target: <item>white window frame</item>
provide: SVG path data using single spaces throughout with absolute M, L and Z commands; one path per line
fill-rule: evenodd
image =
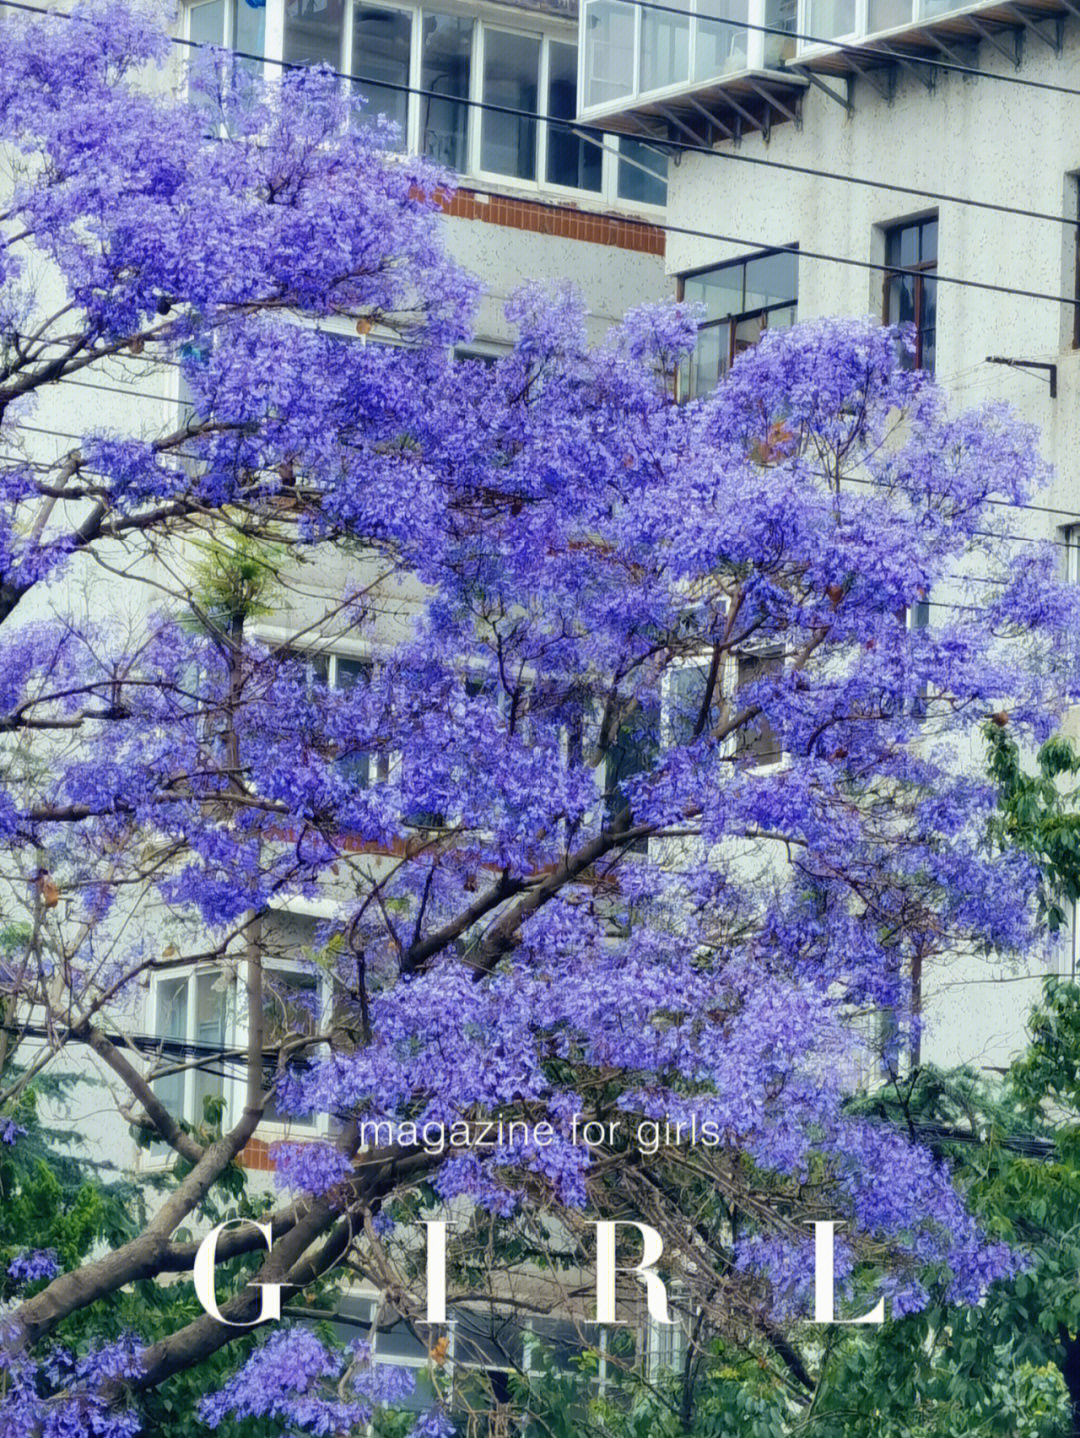
M 225 964 L 194 964 L 170 966 L 151 970 L 147 1000 L 147 1033 L 154 1041 L 182 1043 L 189 1046 L 197 1043 L 197 1011 L 198 979 L 209 976 L 223 981 L 224 1036 L 223 1046 L 227 1051 L 234 1046 L 236 1001 L 235 990 L 235 976 Z M 162 1031 L 159 1016 L 162 987 L 184 981 L 187 988 L 187 1011 L 184 1035 L 171 1038 Z M 176 1056 L 175 1063 L 187 1065 L 179 1076 L 183 1081 L 183 1098 L 179 1113 L 170 1112 L 177 1121 L 195 1125 L 203 1122 L 203 1113 L 195 1113 L 195 1084 L 196 1070 L 189 1065 L 196 1056 L 194 1051 L 188 1056 Z M 226 1122 L 230 1111 L 230 1077 L 222 1077 L 221 1093 L 226 1105 Z M 158 1154 L 151 1150 L 150 1161 L 164 1159 L 171 1161 L 172 1153 Z M 161 1059 L 169 1063 L 169 1055 L 162 1053 Z M 164 1140 L 155 1141 L 157 1148 L 164 1144 Z M 159 1080 L 156 1076 L 151 1082 L 156 1084 Z
M 468 107 L 465 169 L 459 174 L 463 183 L 477 182 L 484 187 L 509 190 L 528 196 L 550 195 L 607 210 L 613 208 L 651 218 L 664 215 L 667 205 L 619 199 L 618 179 L 621 156 L 616 148 L 604 143 L 601 164 L 601 187 L 596 191 L 547 181 L 547 138 L 549 125 L 546 117 L 550 71 L 550 45 L 554 42 L 577 47 L 579 96 L 582 71 L 582 52 L 577 27 L 545 28 L 532 16 L 523 21 L 512 12 L 497 18 L 461 16 L 472 21 L 469 92 L 462 100 Z M 483 99 L 484 39 L 487 28 L 541 40 L 538 86 L 537 177 L 533 180 L 481 170 L 480 133 Z M 420 152 L 420 97 L 417 93 L 421 72 L 424 13 L 458 14 L 454 4 L 408 5 L 396 0 L 378 0 L 376 8 L 404 12 L 412 17 L 409 87 L 406 109 L 405 151 L 412 156 Z M 284 53 L 286 0 L 266 0 L 264 73 L 276 72 Z M 353 61 L 354 13 L 361 0 L 343 0 L 343 35 L 339 54 L 342 74 L 352 74 L 355 68 Z M 247 0 L 225 0 L 225 33 L 231 36 L 236 8 Z M 190 40 L 190 16 L 200 0 L 190 0 L 184 5 L 183 36 Z M 765 0 L 750 0 L 752 8 Z
M 672 692 L 671 677 L 674 672 L 694 668 L 709 670 L 712 660 L 712 650 L 705 648 L 695 655 L 682 657 L 667 667 L 662 677 L 661 686 L 661 728 L 662 744 L 666 747 L 674 746 L 675 738 L 672 716 Z M 779 658 L 783 663 L 785 656 L 782 646 L 741 646 L 740 652 L 726 651 L 722 658 L 718 680 L 735 713 L 740 657 Z M 747 764 L 756 773 L 771 773 L 790 764 L 790 753 L 783 748 L 772 761 Z M 737 759 L 739 752 L 739 733 L 732 733 L 724 740 L 723 753 L 725 758 Z
M 275 1141 L 282 1138 L 305 1140 L 328 1137 L 331 1129 L 330 1118 L 327 1113 L 317 1112 L 311 1122 L 292 1120 L 261 1119 L 255 1136 Z M 287 974 L 291 973 L 315 978 L 322 1013 L 328 1013 L 333 1000 L 333 987 L 330 978 L 320 968 L 313 973 L 300 959 L 274 958 L 264 959 L 264 972 Z M 269 904 L 272 913 L 317 921 L 337 915 L 338 906 L 329 901 L 280 899 Z M 246 1041 L 247 1029 L 243 986 L 238 984 L 236 992 L 236 1035 L 239 1048 Z M 244 1080 L 242 1076 L 232 1081 L 235 1089 L 233 1102 L 243 1105 Z

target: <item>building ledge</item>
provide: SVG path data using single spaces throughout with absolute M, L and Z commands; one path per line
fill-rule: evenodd
M 698 86 L 646 94 L 618 105 L 592 108 L 582 116 L 583 123 L 596 123 L 645 141 L 652 138 L 676 144 L 710 145 L 756 131 L 768 134 L 774 124 L 799 121 L 799 104 L 811 81 L 794 69 L 744 68 Z
M 867 71 L 890 68 L 894 71 L 917 67 L 920 60 L 942 60 L 968 68 L 979 68 L 971 49 L 985 43 L 1017 66 L 1022 58 L 1024 41 L 1028 34 L 1059 54 L 1062 49 L 1064 20 L 1070 15 L 1080 16 L 1080 9 L 1070 0 L 1000 0 L 952 7 L 935 15 L 915 18 L 921 0 L 914 0 L 911 19 L 897 25 L 840 38 L 834 43 L 809 44 L 801 41 L 796 56 L 787 62 L 791 69 L 841 75 L 865 75 Z M 914 71 L 927 88 L 932 88 L 934 74 L 925 68 Z M 801 33 L 814 33 L 808 24 Z

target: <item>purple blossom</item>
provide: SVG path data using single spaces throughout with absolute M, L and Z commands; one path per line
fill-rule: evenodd
M 25 1285 L 44 1279 L 51 1279 L 59 1273 L 61 1268 L 56 1252 L 52 1248 L 43 1250 L 28 1250 L 16 1256 L 9 1264 L 7 1270 L 8 1276 L 20 1284 Z

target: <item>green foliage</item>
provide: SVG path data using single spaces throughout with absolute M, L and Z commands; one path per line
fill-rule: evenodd
M 1064 905 L 1080 899 L 1080 788 L 1063 782 L 1080 773 L 1080 757 L 1067 739 L 1056 735 L 1037 751 L 1035 772 L 1025 772 L 1018 746 L 1005 726 L 991 721 L 984 726 L 990 775 L 999 788 L 998 811 L 990 824 L 990 839 L 1004 848 L 1017 848 L 1031 855 L 1041 871 L 1040 904 L 1044 920 L 1052 933 L 1058 931 L 1065 919 Z

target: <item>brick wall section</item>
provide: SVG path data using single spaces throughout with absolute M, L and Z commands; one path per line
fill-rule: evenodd
M 274 1166 L 270 1158 L 268 1144 L 258 1138 L 251 1138 L 238 1156 L 238 1163 L 247 1170 L 262 1172 L 274 1172 Z
M 442 207 L 450 217 L 479 221 L 560 238 L 574 239 L 663 257 L 665 250 L 665 231 L 653 223 L 580 210 L 572 206 L 557 206 L 492 194 L 482 196 L 470 190 L 458 190 Z

